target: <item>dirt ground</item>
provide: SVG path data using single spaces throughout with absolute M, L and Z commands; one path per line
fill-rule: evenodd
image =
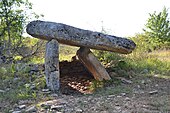
M 50 112 L 54 112 L 59 111 L 57 112 L 72 113 L 170 113 L 170 79 L 165 77 L 161 78 L 157 75 L 151 76 L 144 74 L 137 75 L 134 77 L 130 79 L 125 79 L 125 81 L 121 80 L 119 84 L 116 84 L 112 82 L 111 83 L 107 83 L 101 88 L 97 88 L 97 90 L 93 91 L 92 91 L 88 88 L 94 81 L 94 79 L 90 74 L 86 73 L 86 75 L 78 74 L 71 74 L 71 73 L 68 75 L 63 75 L 61 78 L 61 95 L 57 95 L 56 97 L 52 95 L 54 97 L 49 101 L 45 101 L 45 104 L 51 103 L 52 108 L 44 110 L 44 109 L 39 111 L 43 112 L 47 112 L 49 110 Z M 55 108 L 56 105 L 56 109 L 51 109 Z
M 66 106 L 65 107 L 65 112 L 72 112 L 97 113 L 170 113 L 170 79 L 166 79 L 154 77 L 146 77 L 141 75 L 131 79 L 132 83 L 131 84 L 121 83 L 122 84 L 116 86 L 114 85 L 110 85 L 103 88 L 98 89 L 94 94 L 87 94 L 86 95 L 76 92 L 80 92 L 77 90 L 73 90 L 70 93 L 71 89 L 70 87 L 70 91 L 60 97 L 54 98 L 55 99 L 60 99 L 64 101 Z M 79 80 L 79 84 L 83 84 L 83 83 Z M 73 86 L 76 89 L 76 84 L 75 87 Z
M 47 92 L 43 92 L 44 94 L 44 99 L 40 100 L 22 100 L 14 105 L 14 109 L 9 112 L 16 113 L 28 112 L 30 113 L 34 112 L 41 113 L 170 113 L 170 77 L 161 77 L 157 75 L 149 76 L 151 75 L 141 74 L 134 76 L 130 79 L 125 79 L 117 80 L 110 82 L 103 83 L 101 88 L 97 88 L 94 90 L 95 85 L 91 85 L 95 83 L 95 82 L 93 77 L 85 70 L 84 74 L 80 73 L 66 73 L 62 75 L 60 80 L 61 82 L 61 89 L 59 94 L 54 94 L 48 91 Z M 6 106 L 5 104 L 1 103 L 1 107 Z M 65 69 L 67 67 L 62 67 Z M 90 88 L 89 86 L 94 86 Z M 78 72 L 80 71 L 75 71 Z

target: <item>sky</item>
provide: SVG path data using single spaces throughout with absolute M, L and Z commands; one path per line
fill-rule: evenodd
M 96 31 L 100 32 L 102 30 L 102 26 L 109 34 L 117 36 L 126 37 L 133 36 L 138 33 L 142 33 L 142 29 L 144 28 L 150 13 L 152 14 L 154 11 L 158 12 L 162 11 L 163 7 L 169 8 L 168 12 L 170 16 L 170 0 L 29 0 L 33 5 L 33 11 L 37 13 L 38 14 L 42 14 L 45 16 L 41 19 L 45 21 L 50 21 L 60 23 L 62 23 L 76 27 L 88 30 Z

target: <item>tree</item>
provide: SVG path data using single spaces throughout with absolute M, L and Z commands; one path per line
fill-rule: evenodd
M 32 4 L 27 0 L 1 0 L 0 3 L 0 43 L 1 53 L 5 54 L 5 56 L 11 57 L 15 54 L 17 53 L 17 48 L 22 46 L 22 42 L 25 37 L 22 36 L 24 32 L 24 29 L 28 20 L 30 19 L 30 15 L 28 15 L 28 11 L 31 12 L 32 6 Z M 37 17 L 39 16 L 34 13 L 31 13 L 35 16 L 33 17 Z
M 156 10 L 153 14 L 149 14 L 150 16 L 147 21 L 146 26 L 145 24 L 146 28 L 147 29 L 144 29 L 145 34 L 148 36 L 148 42 L 154 44 L 156 45 L 154 46 L 158 46 L 164 44 L 169 41 L 170 41 L 170 22 L 168 18 L 168 10 L 164 7 L 161 13 L 160 11 L 157 15 Z

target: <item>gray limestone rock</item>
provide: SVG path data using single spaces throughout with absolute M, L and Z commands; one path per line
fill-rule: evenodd
M 111 79 L 109 75 L 103 66 L 94 55 L 90 50 L 89 48 L 85 48 L 81 47 L 77 52 L 77 55 L 79 59 L 84 65 L 84 67 L 85 65 L 90 72 L 91 72 L 95 79 L 100 81 L 105 80 L 109 80 Z
M 59 75 L 60 77 L 59 70 L 59 48 L 58 50 L 59 46 L 57 40 L 53 40 L 49 41 L 46 45 L 45 63 L 45 67 L 46 81 L 47 87 L 51 90 L 55 92 L 59 90 L 60 85 L 59 84 Z
M 41 39 L 48 40 L 54 39 L 61 43 L 69 45 L 82 47 L 86 47 L 94 49 L 110 51 L 114 52 L 123 53 L 125 54 L 130 53 L 135 49 L 136 45 L 134 42 L 128 39 L 110 35 L 104 34 L 99 32 L 95 32 L 74 27 L 60 23 L 49 22 L 43 21 L 39 21 L 33 21 L 28 24 L 26 29 L 27 33 L 34 37 Z
M 36 106 L 32 106 L 28 107 L 25 111 L 27 113 L 32 113 L 37 112 L 37 110 Z

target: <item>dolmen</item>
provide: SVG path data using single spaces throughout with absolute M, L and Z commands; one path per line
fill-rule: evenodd
M 100 81 L 105 80 L 109 80 L 111 79 L 109 75 L 105 69 L 102 65 L 90 50 L 91 49 L 95 49 L 99 50 L 115 52 L 124 54 L 128 54 L 132 52 L 135 49 L 136 45 L 133 41 L 128 39 L 110 35 L 105 34 L 98 32 L 94 32 L 89 30 L 85 30 L 60 23 L 51 22 L 36 20 L 38 21 L 33 21 L 28 24 L 26 30 L 28 34 L 36 38 L 47 40 L 45 58 L 45 67 L 46 83 L 48 88 L 55 92 L 59 90 L 60 85 L 59 78 L 60 75 L 59 70 L 59 43 L 74 46 L 80 47 L 76 54 L 78 58 L 91 73 L 94 77 L 95 79 Z

